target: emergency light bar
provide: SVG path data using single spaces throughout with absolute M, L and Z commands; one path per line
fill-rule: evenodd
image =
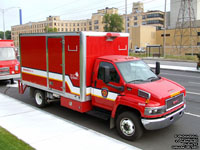
M 106 36 L 106 41 L 112 41 L 116 38 L 120 36 L 120 34 L 118 33 L 107 33 Z

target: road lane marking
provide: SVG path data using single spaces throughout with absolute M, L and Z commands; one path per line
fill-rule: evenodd
M 200 85 L 200 83 L 192 82 L 187 82 L 192 84 L 196 84 Z
M 191 91 L 186 91 L 187 94 L 200 95 L 200 93 L 190 92 Z
M 184 112 L 185 114 L 193 116 L 200 118 L 200 115 L 194 114 L 188 112 Z
M 167 75 L 177 76 L 188 77 L 200 79 L 200 77 L 193 76 L 181 75 L 168 73 L 161 73 L 162 76 L 162 74 Z

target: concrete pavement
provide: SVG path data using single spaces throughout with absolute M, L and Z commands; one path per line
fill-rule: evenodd
M 0 126 L 6 129 L 13 134 L 33 147 L 38 150 L 64 150 L 68 149 L 79 150 L 103 150 L 107 149 L 122 150 L 138 150 L 138 148 L 132 146 L 99 133 L 87 128 L 81 126 L 72 122 L 68 121 L 46 112 L 42 110 L 31 106 L 7 96 L 0 93 Z
M 182 71 L 200 72 L 200 70 L 197 70 L 196 65 L 198 65 L 194 62 L 181 61 L 167 60 L 156 58 L 143 58 L 143 59 L 150 67 L 155 68 L 155 65 L 156 61 L 160 62 L 161 66 L 161 69 L 175 70 Z

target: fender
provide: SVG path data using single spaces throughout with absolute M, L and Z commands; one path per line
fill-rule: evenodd
M 139 111 L 141 116 L 144 116 L 145 103 L 144 99 L 138 97 L 133 95 L 127 95 L 123 96 L 118 96 L 113 107 L 112 113 L 111 116 L 113 118 L 115 118 L 117 109 L 119 108 L 117 107 L 121 105 L 129 107 L 133 109 L 135 109 Z

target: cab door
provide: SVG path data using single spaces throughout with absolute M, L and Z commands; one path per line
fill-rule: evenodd
M 93 79 L 92 90 L 92 103 L 95 107 L 96 106 L 109 110 L 112 110 L 116 99 L 117 99 L 117 96 L 122 92 L 118 90 L 105 84 L 103 81 L 103 80 L 105 76 L 105 66 L 108 67 L 109 67 L 110 75 L 110 80 L 109 84 L 111 84 L 117 86 L 122 86 L 122 81 L 121 83 L 120 77 L 114 65 L 110 62 L 109 62 L 103 61 L 105 62 L 99 62 L 98 67 L 99 65 L 98 69 L 94 75 Z

